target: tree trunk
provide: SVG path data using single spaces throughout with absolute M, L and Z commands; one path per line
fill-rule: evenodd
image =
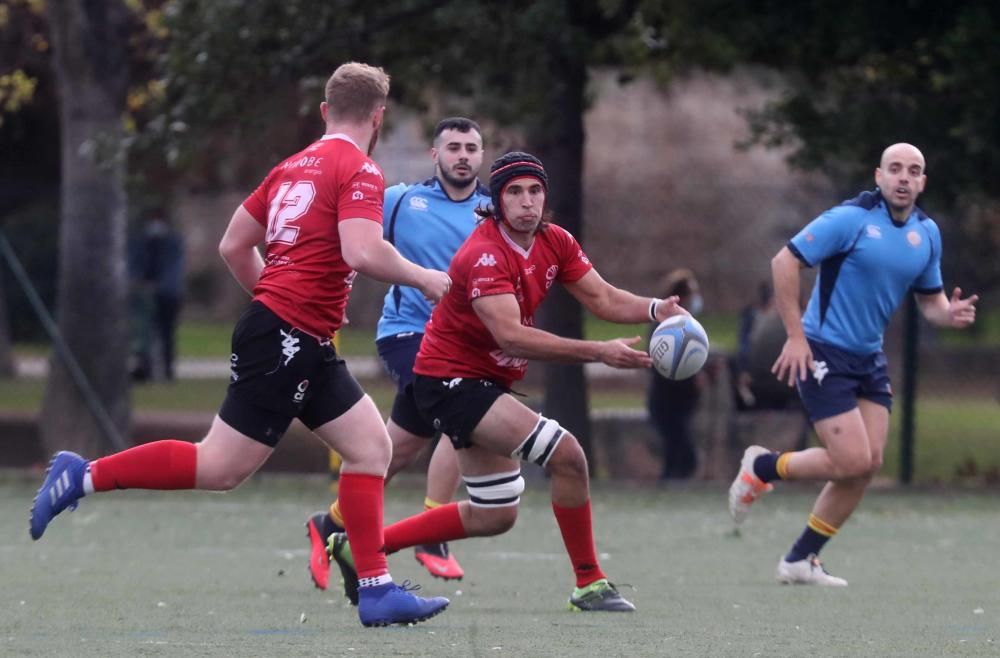
M 583 129 L 584 97 L 587 75 L 583 56 L 576 53 L 567 53 L 551 66 L 560 68 L 553 79 L 558 81 L 550 91 L 541 122 L 530 130 L 529 141 L 536 155 L 544 162 L 549 178 L 547 207 L 554 212 L 555 222 L 573 234 L 579 242 L 583 243 L 582 197 L 583 147 L 585 138 Z M 587 456 L 591 475 L 594 471 L 587 383 L 582 364 L 570 365 L 547 363 L 545 374 L 544 414 L 557 420 L 577 437 Z M 564 338 L 583 338 L 583 315 L 581 305 L 560 286 L 555 286 L 541 309 L 541 327 Z
M 125 259 L 126 209 L 122 123 L 127 79 L 126 45 L 128 13 L 124 3 L 113 0 L 49 2 L 61 130 L 61 218 L 59 240 L 59 268 L 56 313 L 59 329 L 101 404 L 120 433 L 124 434 L 129 421 L 128 342 L 126 307 L 127 277 Z M 67 448 L 94 456 L 108 452 L 109 441 L 59 357 L 53 355 L 43 406 L 40 429 L 46 449 Z

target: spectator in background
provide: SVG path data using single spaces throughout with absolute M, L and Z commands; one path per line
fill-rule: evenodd
M 736 394 L 736 404 L 739 411 L 762 409 L 786 408 L 792 402 L 797 400 L 794 390 L 789 393 L 788 387 L 779 384 L 774 385 L 774 379 L 770 372 L 770 367 L 780 352 L 785 340 L 785 331 L 773 302 L 773 290 L 768 280 L 758 283 L 756 299 L 741 310 L 738 337 L 738 352 L 732 363 L 732 373 Z
M 651 420 L 661 440 L 663 462 L 660 480 L 691 478 L 697 467 L 697 455 L 691 429 L 692 420 L 700 395 L 700 374 L 684 380 L 670 380 L 659 374 L 655 369 L 650 369 L 651 376 L 648 388 L 647 405 Z M 665 297 L 677 296 L 681 307 L 686 308 L 694 316 L 701 311 L 703 303 L 697 279 L 690 269 L 675 269 L 666 275 L 658 289 L 658 293 Z M 650 333 L 655 330 L 656 324 L 652 324 Z
M 175 334 L 183 296 L 184 240 L 162 209 L 150 213 L 144 224 L 142 233 L 130 249 L 130 269 L 136 285 L 132 301 L 137 331 L 135 352 L 136 358 L 131 372 L 134 380 L 143 381 L 153 377 L 157 370 L 154 365 L 161 363 L 165 380 L 173 380 L 175 373 Z

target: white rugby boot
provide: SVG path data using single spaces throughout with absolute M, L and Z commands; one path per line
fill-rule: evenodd
M 783 555 L 776 568 L 776 579 L 783 584 L 808 584 L 826 586 L 845 587 L 849 584 L 845 579 L 830 575 L 815 554 L 811 554 L 805 559 L 793 562 L 788 562 Z
M 773 485 L 764 482 L 755 474 L 753 465 L 756 458 L 771 451 L 763 447 L 754 445 L 747 448 L 742 458 L 740 469 L 729 490 L 729 509 L 731 517 L 736 524 L 741 524 L 748 516 L 752 503 L 762 494 L 773 490 Z

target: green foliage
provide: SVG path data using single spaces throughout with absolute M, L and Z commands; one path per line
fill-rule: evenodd
M 767 0 L 739 3 L 712 0 L 698 3 L 648 3 L 650 10 L 642 15 L 649 31 L 668 44 L 659 56 L 675 66 L 727 69 L 739 65 L 762 65 L 783 72 L 785 84 L 777 100 L 748 116 L 753 143 L 791 148 L 791 163 L 800 168 L 823 171 L 836 180 L 845 196 L 874 186 L 872 174 L 883 147 L 903 140 L 920 146 L 928 159 L 929 185 L 921 203 L 941 224 L 946 242 L 945 269 L 968 286 L 982 289 L 1000 283 L 1000 265 L 994 255 L 1000 246 L 1000 235 L 996 230 L 1000 192 L 994 182 L 1000 177 L 1000 66 L 1000 5 L 989 0 L 950 3 L 916 0 L 899 3 L 782 3 Z

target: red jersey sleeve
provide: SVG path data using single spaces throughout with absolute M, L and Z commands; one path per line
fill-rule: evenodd
M 339 196 L 336 200 L 338 222 L 351 218 L 361 218 L 373 220 L 381 224 L 383 217 L 384 179 L 380 170 L 374 162 L 366 158 L 340 189 Z
M 458 269 L 468 273 L 466 280 L 467 299 L 470 301 L 475 298 L 502 294 L 516 294 L 516 280 L 518 273 L 511 265 L 503 251 L 491 245 L 479 250 L 467 250 L 461 255 L 464 261 Z
M 557 242 L 561 264 L 557 279 L 562 283 L 571 283 L 577 281 L 591 270 L 593 266 L 576 239 L 568 231 L 557 226 L 551 226 L 549 230 L 557 229 L 558 238 Z

